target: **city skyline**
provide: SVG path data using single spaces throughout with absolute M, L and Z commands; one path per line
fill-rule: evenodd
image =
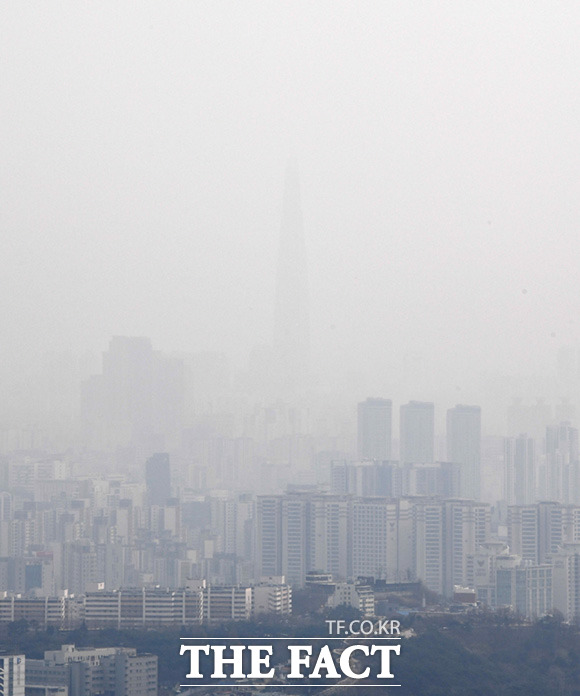
M 580 229 L 579 121 L 580 5 L 542 2 L 438 3 L 337 0 L 78 2 L 0 4 L 0 233 L 0 629 L 0 689 L 21 696 L 150 696 L 264 688 L 294 696 L 316 687 L 396 686 L 404 693 L 578 694 L 580 639 Z

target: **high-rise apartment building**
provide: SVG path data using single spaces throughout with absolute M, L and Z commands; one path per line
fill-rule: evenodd
M 413 506 L 414 520 L 413 545 L 416 577 L 422 580 L 429 589 L 443 595 L 452 596 L 454 585 L 466 585 L 473 576 L 473 569 L 470 565 L 470 560 L 480 545 L 490 540 L 490 512 L 489 505 L 461 499 L 456 500 L 416 499 Z
M 580 619 L 580 543 L 564 544 L 557 554 L 553 558 L 552 578 L 553 588 L 553 606 L 564 615 L 565 620 L 572 622 Z
M 573 540 L 573 527 L 568 526 L 567 521 L 573 520 L 572 511 L 555 502 L 543 502 L 533 505 L 508 507 L 508 541 L 510 549 L 513 553 L 520 555 L 524 561 L 528 561 L 536 565 L 546 563 L 556 553 L 563 542 Z
M 417 578 L 421 579 L 427 588 L 439 594 L 444 594 L 444 561 L 445 555 L 444 510 L 439 501 L 426 499 L 417 501 L 413 508 L 413 529 L 414 573 Z
M 400 407 L 400 462 L 405 463 L 432 463 L 434 459 L 434 403 L 412 401 Z
M 538 540 L 538 561 L 540 565 L 550 561 L 553 555 L 558 552 L 563 542 L 569 540 L 565 538 L 565 528 L 566 508 L 557 502 L 551 502 L 541 502 L 537 504 L 538 512 L 539 533 Z
M 410 501 L 403 499 L 394 501 L 379 497 L 304 495 L 286 495 L 282 496 L 262 496 L 258 498 L 256 537 L 257 566 L 254 573 L 258 577 L 271 570 L 278 575 L 283 569 L 289 583 L 300 586 L 305 583 L 307 573 L 313 571 L 329 574 L 337 581 L 352 580 L 360 576 L 371 576 L 392 581 L 411 578 L 413 566 L 413 525 Z
M 461 479 L 460 488 L 462 497 L 476 500 L 480 500 L 481 484 L 480 464 L 481 460 L 481 410 L 479 406 L 458 405 L 447 412 L 447 460 L 461 465 Z
M 378 499 L 354 499 L 352 503 L 352 508 L 350 524 L 351 566 L 351 577 L 368 576 L 379 578 L 386 578 L 389 567 L 393 570 L 396 564 L 396 506 L 385 504 L 385 501 Z M 388 554 L 394 547 L 395 555 L 389 563 Z M 389 543 L 387 539 L 389 528 L 393 533 L 393 539 Z M 390 514 L 395 514 L 394 518 Z
M 282 553 L 282 559 L 281 574 L 285 576 L 290 584 L 303 585 L 307 572 L 310 568 L 310 548 L 309 544 L 310 520 L 310 507 L 308 499 L 300 496 L 284 496 L 281 507 Z
M 369 398 L 358 404 L 358 437 L 357 441 L 358 457 L 362 459 L 371 459 L 383 461 L 391 459 L 391 438 L 392 404 L 390 400 L 379 398 Z
M 349 531 L 349 502 L 345 497 L 335 496 L 317 496 L 312 501 L 309 515 L 310 521 L 312 548 L 309 553 L 311 569 L 321 569 L 333 575 L 335 579 L 347 579 L 349 572 L 348 535 Z
M 509 506 L 508 511 L 508 544 L 511 551 L 515 554 L 519 555 L 524 561 L 528 561 L 536 566 L 539 562 L 539 510 L 537 505 L 530 505 L 528 506 Z
M 306 574 L 310 567 L 311 544 L 310 533 L 310 518 L 311 496 L 299 495 L 269 496 L 259 496 L 257 507 L 256 548 L 256 577 L 284 575 L 291 585 L 304 586 Z
M 490 509 L 489 505 L 468 500 L 445 500 L 443 504 L 445 516 L 444 594 L 452 597 L 454 585 L 473 585 L 474 570 L 471 564 L 472 556 L 479 547 L 490 539 Z

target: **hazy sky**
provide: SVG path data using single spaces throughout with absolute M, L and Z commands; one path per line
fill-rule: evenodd
M 580 178 L 580 5 L 572 2 L 421 2 L 263 1 L 54 2 L 33 0 L 0 4 L 0 115 L 1 342 L 5 355 L 26 354 L 33 349 L 103 350 L 112 334 L 148 335 L 159 349 L 174 350 L 222 349 L 242 360 L 254 344 L 270 341 L 284 169 L 289 156 L 299 162 L 310 278 L 312 339 L 315 362 L 385 370 L 403 364 L 453 380 L 481 368 L 530 369 L 540 362 L 549 363 L 557 346 L 579 340 Z

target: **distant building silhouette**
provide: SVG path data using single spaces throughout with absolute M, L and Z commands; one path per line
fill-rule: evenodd
M 392 404 L 390 400 L 379 398 L 369 398 L 358 404 L 358 457 L 362 459 L 374 459 L 383 461 L 391 459 L 391 438 Z
M 169 455 L 166 453 L 156 453 L 146 461 L 145 472 L 146 488 L 149 505 L 165 505 L 171 496 L 171 480 Z
M 536 444 L 534 439 L 523 434 L 516 438 L 505 438 L 504 443 L 505 498 L 509 505 L 530 505 L 536 501 L 536 483 L 537 461 Z
M 289 393 L 299 392 L 306 386 L 309 369 L 309 331 L 307 267 L 303 220 L 300 201 L 300 189 L 298 172 L 295 163 L 289 163 L 286 172 L 276 285 L 274 340 L 274 364 L 276 385 L 284 392 Z
M 547 500 L 555 500 L 565 503 L 580 503 L 580 471 L 578 430 L 572 426 L 567 421 L 554 426 L 547 426 L 546 431 L 546 454 L 545 467 L 542 478 L 542 492 Z
M 103 374 L 93 376 L 82 384 L 81 403 L 81 413 L 84 443 L 94 448 L 113 449 L 152 440 L 162 441 L 164 437 L 174 433 L 180 427 L 184 397 L 184 368 L 182 360 L 166 356 L 159 351 L 154 351 L 148 338 L 116 336 L 111 339 L 108 351 L 103 353 Z
M 405 463 L 432 463 L 434 459 L 434 403 L 412 401 L 400 407 L 400 462 Z
M 479 500 L 481 491 L 480 473 L 481 457 L 481 410 L 479 406 L 458 405 L 447 412 L 447 460 L 461 465 L 461 497 Z

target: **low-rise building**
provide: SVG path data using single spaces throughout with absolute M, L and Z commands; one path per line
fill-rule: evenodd
M 366 584 L 344 583 L 334 583 L 334 590 L 327 600 L 327 605 L 334 608 L 343 605 L 349 606 L 360 611 L 363 617 L 370 617 L 375 616 L 375 597 L 374 592 L 371 586 Z
M 67 688 L 69 696 L 157 696 L 157 656 L 149 654 L 137 655 L 135 649 L 125 648 L 77 648 L 73 645 L 63 645 L 60 650 L 45 651 L 43 660 L 27 660 L 26 683 L 33 689 L 46 689 L 51 687 Z
M 524 560 L 518 555 L 509 553 L 509 549 L 505 547 L 496 554 L 488 548 L 475 555 L 474 559 L 478 569 L 474 574 L 476 592 L 478 601 L 492 608 L 507 608 L 517 612 L 527 618 L 534 619 L 545 615 L 553 609 L 553 589 L 552 585 L 553 569 L 551 565 L 545 564 L 540 565 Z
M 99 627 L 112 626 L 119 628 L 156 627 L 174 625 L 188 625 L 201 623 L 203 605 L 201 588 L 197 589 L 182 588 L 178 589 L 139 588 L 137 589 L 125 589 L 107 592 L 86 593 L 85 602 L 85 620 L 88 627 Z
M 208 585 L 202 588 L 203 606 L 203 619 L 204 623 L 223 621 L 231 621 L 246 620 L 250 619 L 252 612 L 252 588 L 241 586 L 224 586 Z
M 0 625 L 24 620 L 39 628 L 44 628 L 52 626 L 65 630 L 74 628 L 81 624 L 84 618 L 84 602 L 82 598 L 64 596 L 58 597 L 33 597 L 4 593 L 0 598 Z
M 26 696 L 69 696 L 68 687 L 64 686 L 34 685 L 29 685 L 27 682 L 25 690 Z
M 25 696 L 25 687 L 26 659 L 24 655 L 20 654 L 12 655 L 0 655 L 0 683 L 2 686 L 0 693 L 10 696 Z
M 292 614 L 292 589 L 290 585 L 286 584 L 284 576 L 273 576 L 275 577 L 263 578 L 259 584 L 252 586 L 252 615 L 267 614 Z

